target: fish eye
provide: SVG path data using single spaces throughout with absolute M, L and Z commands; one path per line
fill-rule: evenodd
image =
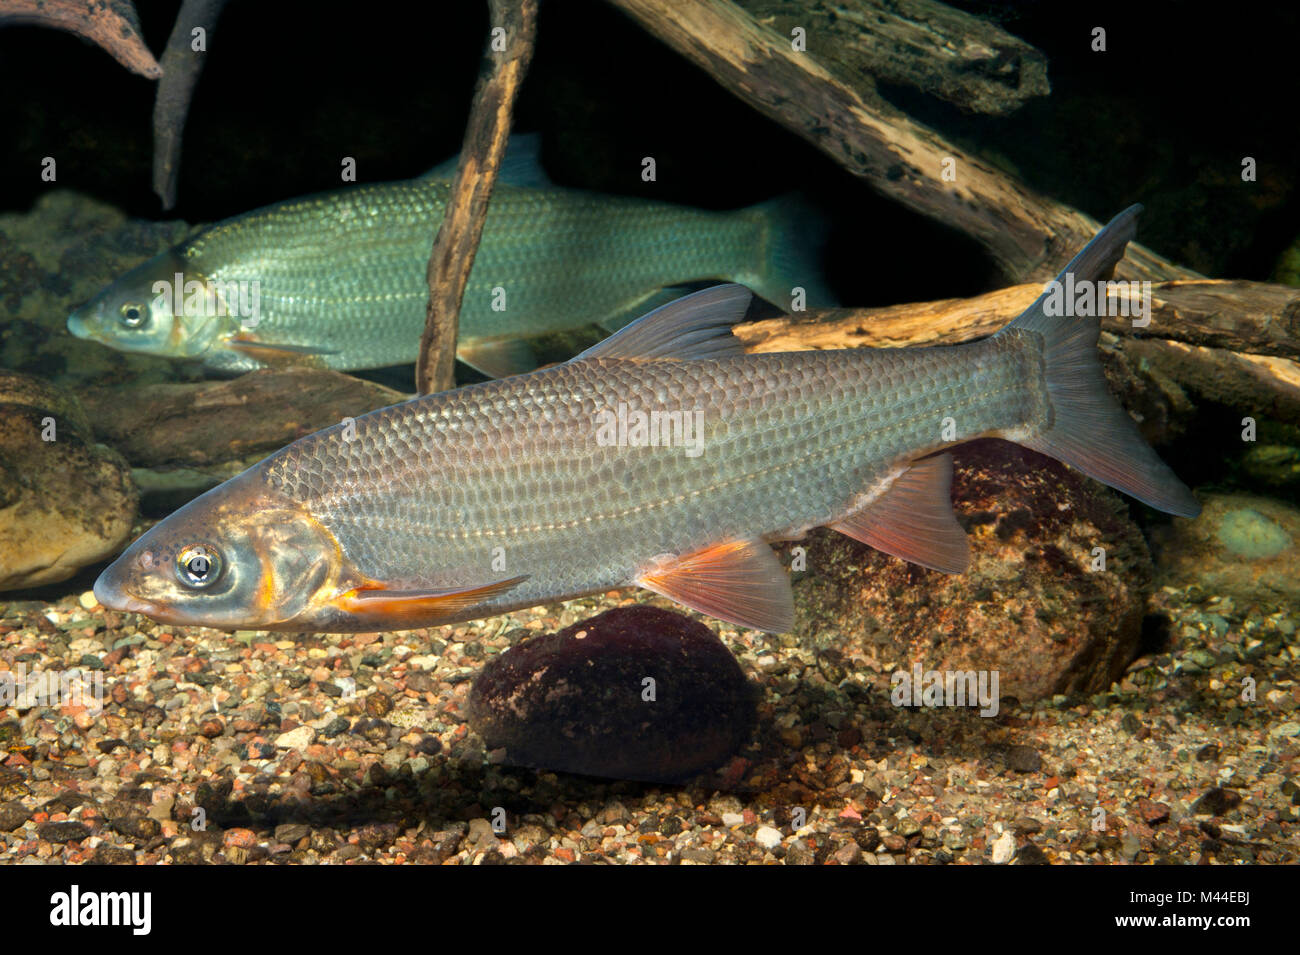
M 177 558 L 177 575 L 181 582 L 191 587 L 202 588 L 209 586 L 219 577 L 221 569 L 220 554 L 216 549 L 206 545 L 196 544 L 182 549 Z
M 144 324 L 148 316 L 144 306 L 136 303 L 125 303 L 120 310 L 120 320 L 122 325 L 128 328 L 139 328 Z

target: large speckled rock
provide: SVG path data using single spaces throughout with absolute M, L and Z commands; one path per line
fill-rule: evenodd
M 528 638 L 491 661 L 479 675 L 470 693 L 469 722 L 490 749 L 504 749 L 507 763 L 602 777 L 661 782 L 682 781 L 721 764 L 749 739 L 755 722 L 755 693 L 733 656 L 709 628 L 681 614 L 648 606 L 613 609 L 553 634 Z M 647 678 L 653 680 L 653 700 L 647 699 Z
M 828 530 L 814 531 L 804 543 L 783 545 L 788 566 L 792 546 L 804 546 L 808 571 L 795 585 L 799 639 L 807 645 L 844 652 L 848 662 L 889 674 L 919 662 L 928 670 L 999 670 L 999 693 L 1025 700 L 1062 693 L 1102 691 L 1118 678 L 1135 654 L 1154 573 L 1146 543 L 1121 500 L 1111 491 L 1051 459 L 1005 442 L 984 440 L 954 449 L 954 512 L 971 536 L 972 562 L 965 575 L 948 575 L 911 565 Z M 1092 571 L 1096 547 L 1105 549 L 1105 571 Z
M 1277 500 L 1242 494 L 1202 494 L 1203 512 L 1195 521 L 1177 519 L 1170 531 L 1157 538 L 1159 584 L 1184 587 L 1197 584 L 1205 593 L 1230 597 L 1241 607 L 1255 604 L 1266 610 L 1300 606 L 1300 510 Z
M 80 568 L 111 556 L 127 542 L 136 513 L 137 496 L 128 465 L 116 452 L 92 442 L 86 417 L 74 397 L 32 377 L 0 371 L 0 590 L 20 589 L 58 582 L 71 576 Z M 54 441 L 44 440 L 52 424 Z

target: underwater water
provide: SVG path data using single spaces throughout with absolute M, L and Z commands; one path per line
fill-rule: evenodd
M 480 4 L 412 6 L 400 31 L 376 18 L 348 22 L 233 0 L 221 14 L 186 121 L 175 208 L 164 211 L 150 189 L 155 84 L 59 29 L 0 24 L 0 86 L 30 91 L 3 103 L 0 198 L 0 861 L 932 864 L 1295 863 L 1300 852 L 1300 637 L 1300 298 L 1295 276 L 1300 146 L 1269 68 L 1297 15 L 1272 10 L 1248 28 L 1215 20 L 1215 56 L 1200 55 L 1212 7 L 1135 14 L 1119 3 L 1075 13 L 1011 3 L 958 3 L 963 31 L 997 29 L 1041 54 L 1050 86 L 1001 113 L 959 101 L 970 72 L 846 73 L 821 2 L 741 2 L 782 39 L 806 18 L 807 55 L 899 127 L 917 123 L 958 156 L 952 167 L 885 166 L 823 133 L 842 113 L 804 124 L 747 102 L 609 3 L 547 3 L 461 311 L 454 390 L 412 401 L 427 294 L 426 265 L 455 171 L 490 23 Z M 1152 311 L 1142 323 L 1035 300 L 1045 280 L 1103 282 L 1129 247 L 1117 274 Z M 988 212 L 1016 242 L 929 202 L 938 193 L 963 194 L 955 209 L 1027 194 L 1024 220 Z M 163 50 L 178 4 L 140 5 L 144 45 Z M 1078 212 L 1095 222 L 1062 238 L 1040 230 Z M 995 78 L 1028 68 L 1028 53 L 987 68 Z M 1168 279 L 1234 281 L 1187 291 Z

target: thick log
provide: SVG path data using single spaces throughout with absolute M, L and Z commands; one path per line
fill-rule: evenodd
M 928 217 L 967 234 L 983 245 L 1013 282 L 1050 278 L 1056 267 L 1095 235 L 1100 224 L 1088 215 L 1034 192 L 895 108 L 873 93 L 834 75 L 819 61 L 816 49 L 794 51 L 789 38 L 760 23 L 729 0 L 609 0 L 757 110 L 811 142 L 879 192 Z M 1117 272 L 1117 278 L 1161 280 L 1201 277 L 1142 246 L 1132 244 Z
M 163 70 L 142 40 L 138 15 L 132 0 L 114 0 L 108 3 L 97 0 L 0 0 L 0 27 L 8 25 L 37 25 L 70 32 L 96 44 L 129 70 L 148 79 L 158 79 Z
M 1285 358 L 1237 353 L 1221 349 L 1194 346 L 1174 341 L 1133 339 L 1123 343 L 1124 350 L 1148 369 L 1177 382 L 1185 389 L 1212 401 L 1238 410 L 1243 417 L 1268 418 L 1285 422 L 1300 421 L 1300 364 Z
M 405 399 L 405 395 L 380 385 L 332 371 L 306 368 L 255 371 L 231 380 L 197 383 L 91 388 L 81 396 L 97 439 L 118 449 L 136 469 L 169 466 L 205 466 L 269 453 L 307 434 Z
M 1300 289 L 1264 283 L 1204 279 L 1152 283 L 1149 325 L 1134 325 L 1139 310 L 1141 290 L 1120 282 L 1110 285 L 1109 317 L 1103 319 L 1103 327 L 1118 334 L 1160 338 L 1237 352 L 1300 360 Z M 1044 286 L 1032 282 L 965 299 L 951 299 L 874 308 L 824 310 L 740 325 L 734 331 L 750 351 L 767 352 L 807 348 L 888 347 L 927 344 L 950 344 L 986 336 L 1006 325 L 1037 298 Z
M 1032 46 L 988 21 L 932 0 L 736 0 L 755 20 L 789 38 L 801 27 L 805 32 L 806 45 L 828 71 L 849 83 L 878 81 L 909 86 L 947 101 L 966 111 L 1001 116 L 1014 112 L 1029 99 L 1050 94 L 1045 55 Z
M 153 169 L 153 190 L 160 197 L 164 209 L 171 210 L 175 205 L 184 127 L 195 86 L 206 62 L 206 45 L 212 38 L 216 23 L 227 0 L 183 0 L 162 57 L 163 75 L 158 85 L 153 116 L 154 142 Z M 205 49 L 197 51 L 193 49 L 195 28 L 203 30 Z
M 454 364 L 459 310 L 482 232 L 488 204 L 507 145 L 514 101 L 531 59 L 536 35 L 537 0 L 490 0 L 492 35 L 485 55 L 492 65 L 490 72 L 477 86 L 447 210 L 437 232 L 427 270 L 429 293 L 425 326 L 416 367 L 416 387 L 421 395 L 454 387 Z M 504 49 L 498 49 L 497 30 L 504 30 Z

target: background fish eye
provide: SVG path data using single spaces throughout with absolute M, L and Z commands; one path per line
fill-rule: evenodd
M 144 306 L 136 303 L 126 303 L 120 308 L 121 319 L 121 323 L 128 328 L 138 328 L 144 325 L 147 319 L 148 315 Z
M 177 559 L 177 574 L 182 583 L 192 587 L 201 588 L 209 586 L 219 578 L 222 566 L 219 552 L 214 548 L 204 545 L 192 545 L 179 552 Z

